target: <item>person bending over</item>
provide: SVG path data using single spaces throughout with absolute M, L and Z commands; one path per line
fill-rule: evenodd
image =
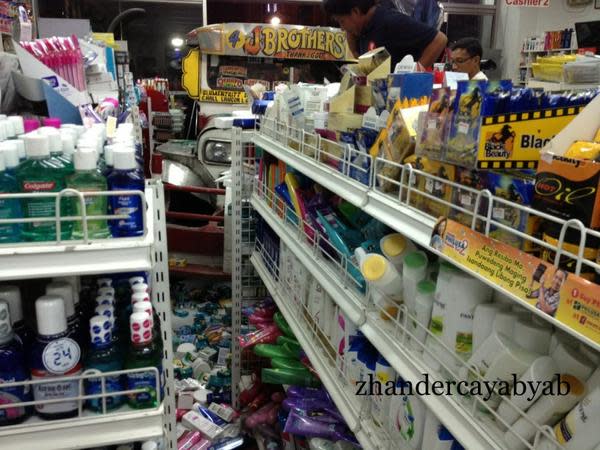
M 456 72 L 467 73 L 470 80 L 487 80 L 487 76 L 481 71 L 480 66 L 483 51 L 479 40 L 472 38 L 463 38 L 451 45 L 452 54 L 451 54 L 452 70 Z
M 376 0 L 323 0 L 323 6 L 326 13 L 333 18 L 346 33 L 350 49 L 355 57 L 375 48 L 380 47 L 385 47 L 391 56 L 393 72 L 396 64 L 405 56 L 410 54 L 425 68 L 431 67 L 445 49 L 447 42 L 447 37 L 439 31 L 413 19 L 384 3 L 379 4 Z

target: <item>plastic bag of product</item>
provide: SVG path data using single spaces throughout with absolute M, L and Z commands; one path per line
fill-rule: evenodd
M 288 433 L 300 435 L 308 437 L 316 437 L 330 440 L 336 442 L 341 440 L 344 441 L 356 442 L 356 440 L 346 426 L 340 424 L 336 425 L 311 419 L 312 418 L 304 417 L 294 412 L 291 412 L 288 417 L 284 431 Z
M 281 332 L 277 326 L 273 325 L 270 325 L 258 330 L 238 337 L 239 343 L 241 348 L 248 348 L 258 344 L 270 344 L 276 342 L 277 338 L 281 336 Z
M 295 338 L 294 334 L 291 329 L 289 325 L 286 321 L 281 312 L 278 312 L 274 314 L 274 320 L 279 329 L 283 332 L 282 333 L 289 337 L 294 338 Z
M 299 370 L 291 369 L 269 368 L 262 368 L 261 377 L 264 383 L 277 384 L 292 384 L 310 387 L 315 387 L 320 386 L 321 383 L 306 369 Z

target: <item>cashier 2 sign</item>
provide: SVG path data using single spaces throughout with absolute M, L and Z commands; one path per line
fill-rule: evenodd
M 518 7 L 550 7 L 550 0 L 505 0 L 507 6 Z

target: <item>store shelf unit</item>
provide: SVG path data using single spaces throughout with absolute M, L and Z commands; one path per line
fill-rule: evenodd
M 95 414 L 83 409 L 86 396 L 73 397 L 80 406 L 77 417 L 56 421 L 43 421 L 33 417 L 19 425 L 0 427 L 0 448 L 63 450 L 94 447 L 164 436 L 169 450 L 176 449 L 175 428 L 174 376 L 172 366 L 171 313 L 164 199 L 163 187 L 161 181 L 147 181 L 145 192 L 124 191 L 120 194 L 139 195 L 144 199 L 144 234 L 139 237 L 97 240 L 50 242 L 36 244 L 7 244 L 0 247 L 0 280 L 33 279 L 52 277 L 143 271 L 149 271 L 151 275 L 152 301 L 155 311 L 160 319 L 160 336 L 162 340 L 162 371 L 155 376 L 162 382 L 162 402 L 156 407 L 137 410 L 122 407 L 114 411 Z M 84 379 L 90 375 L 85 373 L 70 379 L 79 382 L 81 388 Z M 114 394 L 104 392 L 100 397 Z M 155 367 L 145 369 L 151 371 L 156 371 Z M 56 220 L 66 220 L 57 216 Z
M 596 350 L 600 350 L 600 343 L 546 314 L 500 286 L 486 275 L 470 269 L 430 247 L 430 241 L 437 218 L 416 207 L 416 198 L 420 197 L 430 203 L 442 206 L 452 213 L 462 213 L 472 218 L 482 201 L 487 200 L 487 207 L 483 214 L 480 210 L 472 222 L 472 229 L 477 225 L 487 237 L 493 228 L 500 229 L 512 238 L 527 241 L 556 253 L 555 265 L 563 254 L 576 261 L 576 273 L 579 274 L 582 267 L 600 269 L 600 264 L 582 257 L 586 241 L 581 242 L 577 255 L 563 249 L 563 238 L 559 239 L 557 245 L 553 245 L 515 229 L 496 219 L 493 212 L 496 207 L 525 213 L 551 222 L 561 227 L 563 232 L 570 228 L 580 229 L 584 238 L 600 237 L 600 233 L 586 228 L 578 221 L 565 221 L 493 195 L 488 190 L 478 191 L 415 169 L 410 164 L 403 165 L 380 158 L 374 159 L 371 163 L 368 186 L 347 176 L 350 156 L 344 146 L 328 141 L 327 148 L 337 145 L 339 152 L 337 158 L 342 161 L 340 171 L 322 161 L 323 151 L 316 150 L 310 156 L 302 151 L 306 146 L 281 131 L 285 125 L 264 119 L 254 139 L 257 147 L 282 160 L 329 190 L 359 207 L 372 216 L 405 236 L 487 284 L 539 317 L 573 336 Z M 429 192 L 416 188 L 418 179 L 426 180 L 425 184 L 436 184 L 444 188 L 467 193 L 473 198 L 473 208 L 466 210 L 452 203 L 434 196 Z M 300 139 L 306 141 L 321 141 L 312 134 L 302 132 Z M 382 174 L 389 172 L 396 173 L 396 180 Z M 341 177 L 347 177 L 344 183 L 334 182 Z M 290 142 L 300 150 L 292 148 Z
M 541 88 L 547 91 L 577 90 L 594 89 L 600 87 L 600 84 L 576 84 L 561 82 L 556 82 L 544 81 L 533 79 L 528 79 L 527 86 L 531 88 Z

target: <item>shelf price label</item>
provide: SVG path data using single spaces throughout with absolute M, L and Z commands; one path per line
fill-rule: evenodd
M 431 247 L 440 252 L 467 270 L 476 273 L 509 292 L 524 302 L 535 307 L 581 334 L 597 342 L 600 342 L 600 286 L 573 274 L 556 268 L 551 264 L 507 244 L 497 241 L 443 216 L 438 221 L 433 231 L 430 243 Z

